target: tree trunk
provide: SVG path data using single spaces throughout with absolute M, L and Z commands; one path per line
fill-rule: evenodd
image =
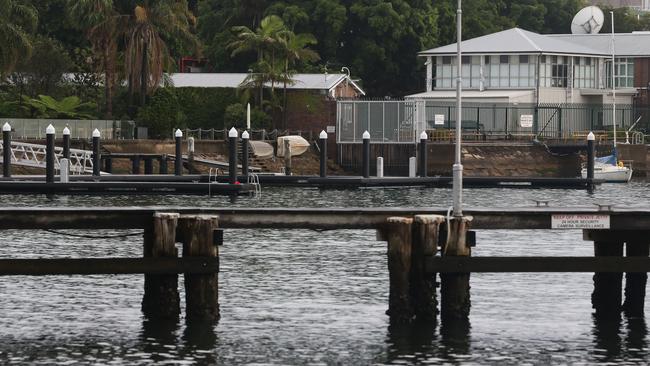
M 113 62 L 110 56 L 110 45 L 105 45 L 104 50 L 105 77 L 105 97 L 106 109 L 105 113 L 106 119 L 112 119 L 112 110 L 113 106 L 112 102 L 113 96 L 113 83 L 114 75 L 115 71 Z
M 141 86 L 140 97 L 140 106 L 144 106 L 146 100 L 148 81 L 149 77 L 148 76 L 148 46 L 146 42 L 144 42 L 143 47 L 142 65 L 141 76 L 141 83 L 140 88 Z

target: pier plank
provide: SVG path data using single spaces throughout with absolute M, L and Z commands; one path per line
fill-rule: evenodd
M 610 273 L 633 272 L 650 272 L 650 258 L 644 257 L 431 257 L 426 260 L 426 269 L 431 272 L 463 273 L 468 272 L 492 272 L 496 273 L 517 272 L 597 272 Z

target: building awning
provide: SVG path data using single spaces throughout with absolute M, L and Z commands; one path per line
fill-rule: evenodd
M 463 90 L 462 95 L 462 100 L 473 101 L 484 101 L 507 102 L 516 102 L 529 103 L 534 101 L 534 90 L 486 90 L 482 91 L 476 90 Z M 435 90 L 406 96 L 404 97 L 408 99 L 431 99 L 448 101 L 455 100 L 456 96 L 456 90 Z

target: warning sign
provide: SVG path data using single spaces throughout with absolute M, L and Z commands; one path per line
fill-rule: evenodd
M 594 214 L 553 214 L 551 220 L 551 225 L 552 229 L 610 229 L 610 215 Z
M 523 114 L 525 115 L 520 115 L 520 121 L 519 119 L 520 125 L 520 127 L 525 128 L 532 128 L 533 126 L 533 115 Z

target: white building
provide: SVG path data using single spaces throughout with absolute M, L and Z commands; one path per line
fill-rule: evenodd
M 595 34 L 577 35 L 569 34 L 543 35 L 517 28 L 507 30 L 463 41 L 461 45 L 462 53 L 463 99 L 468 102 L 491 103 L 519 103 L 536 104 L 557 103 L 612 104 L 611 81 L 611 63 L 612 43 L 610 34 Z M 620 104 L 631 104 L 637 92 L 634 73 L 636 58 L 646 60 L 650 55 L 650 33 L 615 34 L 616 72 L 616 102 Z M 419 56 L 426 58 L 426 91 L 407 97 L 439 101 L 450 101 L 455 98 L 456 58 L 456 43 L 420 52 Z M 647 80 L 640 84 L 647 88 Z

